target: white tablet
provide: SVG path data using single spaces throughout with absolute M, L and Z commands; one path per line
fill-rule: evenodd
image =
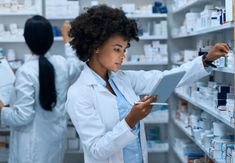
M 157 96 L 157 103 L 162 103 L 166 102 L 169 97 L 176 87 L 184 75 L 185 73 L 185 71 L 180 71 L 176 72 L 164 75 L 160 81 L 156 84 L 150 94 L 151 95 Z M 152 111 L 160 110 L 161 106 L 153 106 Z

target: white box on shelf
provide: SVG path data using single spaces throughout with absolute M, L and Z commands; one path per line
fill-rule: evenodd
M 45 14 L 47 18 L 52 19 L 59 19 L 74 18 L 78 16 L 79 14 L 79 1 L 71 1 L 65 0 L 56 2 L 53 0 L 48 0 L 46 1 L 45 10 Z
M 233 6 L 233 0 L 225 0 L 226 15 L 226 21 L 233 21 L 233 11 L 234 7 L 233 9 L 234 4 Z

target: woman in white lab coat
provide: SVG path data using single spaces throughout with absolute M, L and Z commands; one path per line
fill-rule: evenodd
M 67 91 L 69 87 L 76 79 L 80 73 L 79 61 L 69 47 L 69 44 L 65 44 L 66 58 L 56 55 L 50 55 L 48 52 L 53 43 L 53 36 L 52 27 L 48 20 L 41 16 L 34 16 L 27 20 L 24 29 L 24 38 L 29 48 L 33 54 L 29 60 L 23 66 L 19 68 L 16 74 L 15 89 L 15 101 L 12 107 L 4 107 L 4 102 L 0 102 L 1 114 L 1 123 L 11 127 L 10 146 L 10 152 L 9 163 L 59 163 L 63 162 L 65 140 L 66 136 L 67 120 L 65 106 Z M 69 26 L 65 24 L 63 30 L 65 43 L 68 39 L 66 36 L 66 31 L 69 31 Z
M 149 94 L 162 75 L 182 70 L 187 71 L 179 85 L 189 84 L 200 78 L 209 74 L 204 66 L 202 57 L 197 58 L 191 62 L 184 64 L 178 68 L 162 72 L 157 70 L 147 71 L 120 71 L 121 65 L 125 57 L 125 52 L 129 45 L 129 41 L 134 40 L 138 40 L 138 32 L 136 22 L 127 18 L 123 11 L 105 6 L 105 5 L 91 7 L 87 12 L 77 17 L 72 23 L 70 35 L 73 39 L 70 43 L 75 50 L 78 56 L 82 61 L 86 61 L 85 67 L 77 81 L 69 88 L 66 109 L 80 137 L 84 152 L 85 163 L 147 163 L 147 154 L 145 133 L 143 124 L 141 120 L 150 113 L 151 109 L 150 103 L 156 100 L 156 97 L 147 97 L 140 99 L 138 95 Z M 226 44 L 216 44 L 204 59 L 206 61 L 211 61 L 220 57 L 228 52 L 228 48 Z M 134 105 L 134 103 L 141 100 L 141 104 Z

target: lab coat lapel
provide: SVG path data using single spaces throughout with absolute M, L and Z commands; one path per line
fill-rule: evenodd
M 95 78 L 90 69 L 86 64 L 84 67 L 84 73 L 80 76 L 84 78 L 85 84 L 94 86 L 94 87 L 97 92 L 108 93 L 110 92 L 98 82 Z
M 122 77 L 121 75 L 120 77 L 118 73 L 113 79 L 114 82 L 117 87 L 122 94 L 131 105 L 134 104 L 135 100 L 135 97 L 132 97 L 131 94 L 129 86 Z

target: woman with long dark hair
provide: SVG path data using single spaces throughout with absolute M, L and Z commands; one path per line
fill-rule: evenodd
M 66 59 L 61 56 L 48 54 L 48 52 L 52 45 L 54 40 L 54 38 L 51 25 L 48 20 L 41 16 L 34 16 L 26 21 L 24 31 L 24 36 L 26 43 L 33 54 L 29 60 L 23 66 L 19 68 L 16 74 L 15 89 L 15 101 L 13 107 L 4 107 L 2 102 L 0 103 L 2 123 L 11 127 L 10 152 L 9 163 L 60 163 L 63 161 L 64 143 L 66 133 L 67 121 L 66 113 L 64 107 L 68 88 L 73 81 L 79 76 L 80 72 L 79 60 L 74 54 L 69 47 L 69 44 L 65 44 L 66 55 Z M 69 25 L 64 25 L 63 34 L 64 32 L 64 41 L 67 42 L 69 37 L 65 35 L 69 30 Z

